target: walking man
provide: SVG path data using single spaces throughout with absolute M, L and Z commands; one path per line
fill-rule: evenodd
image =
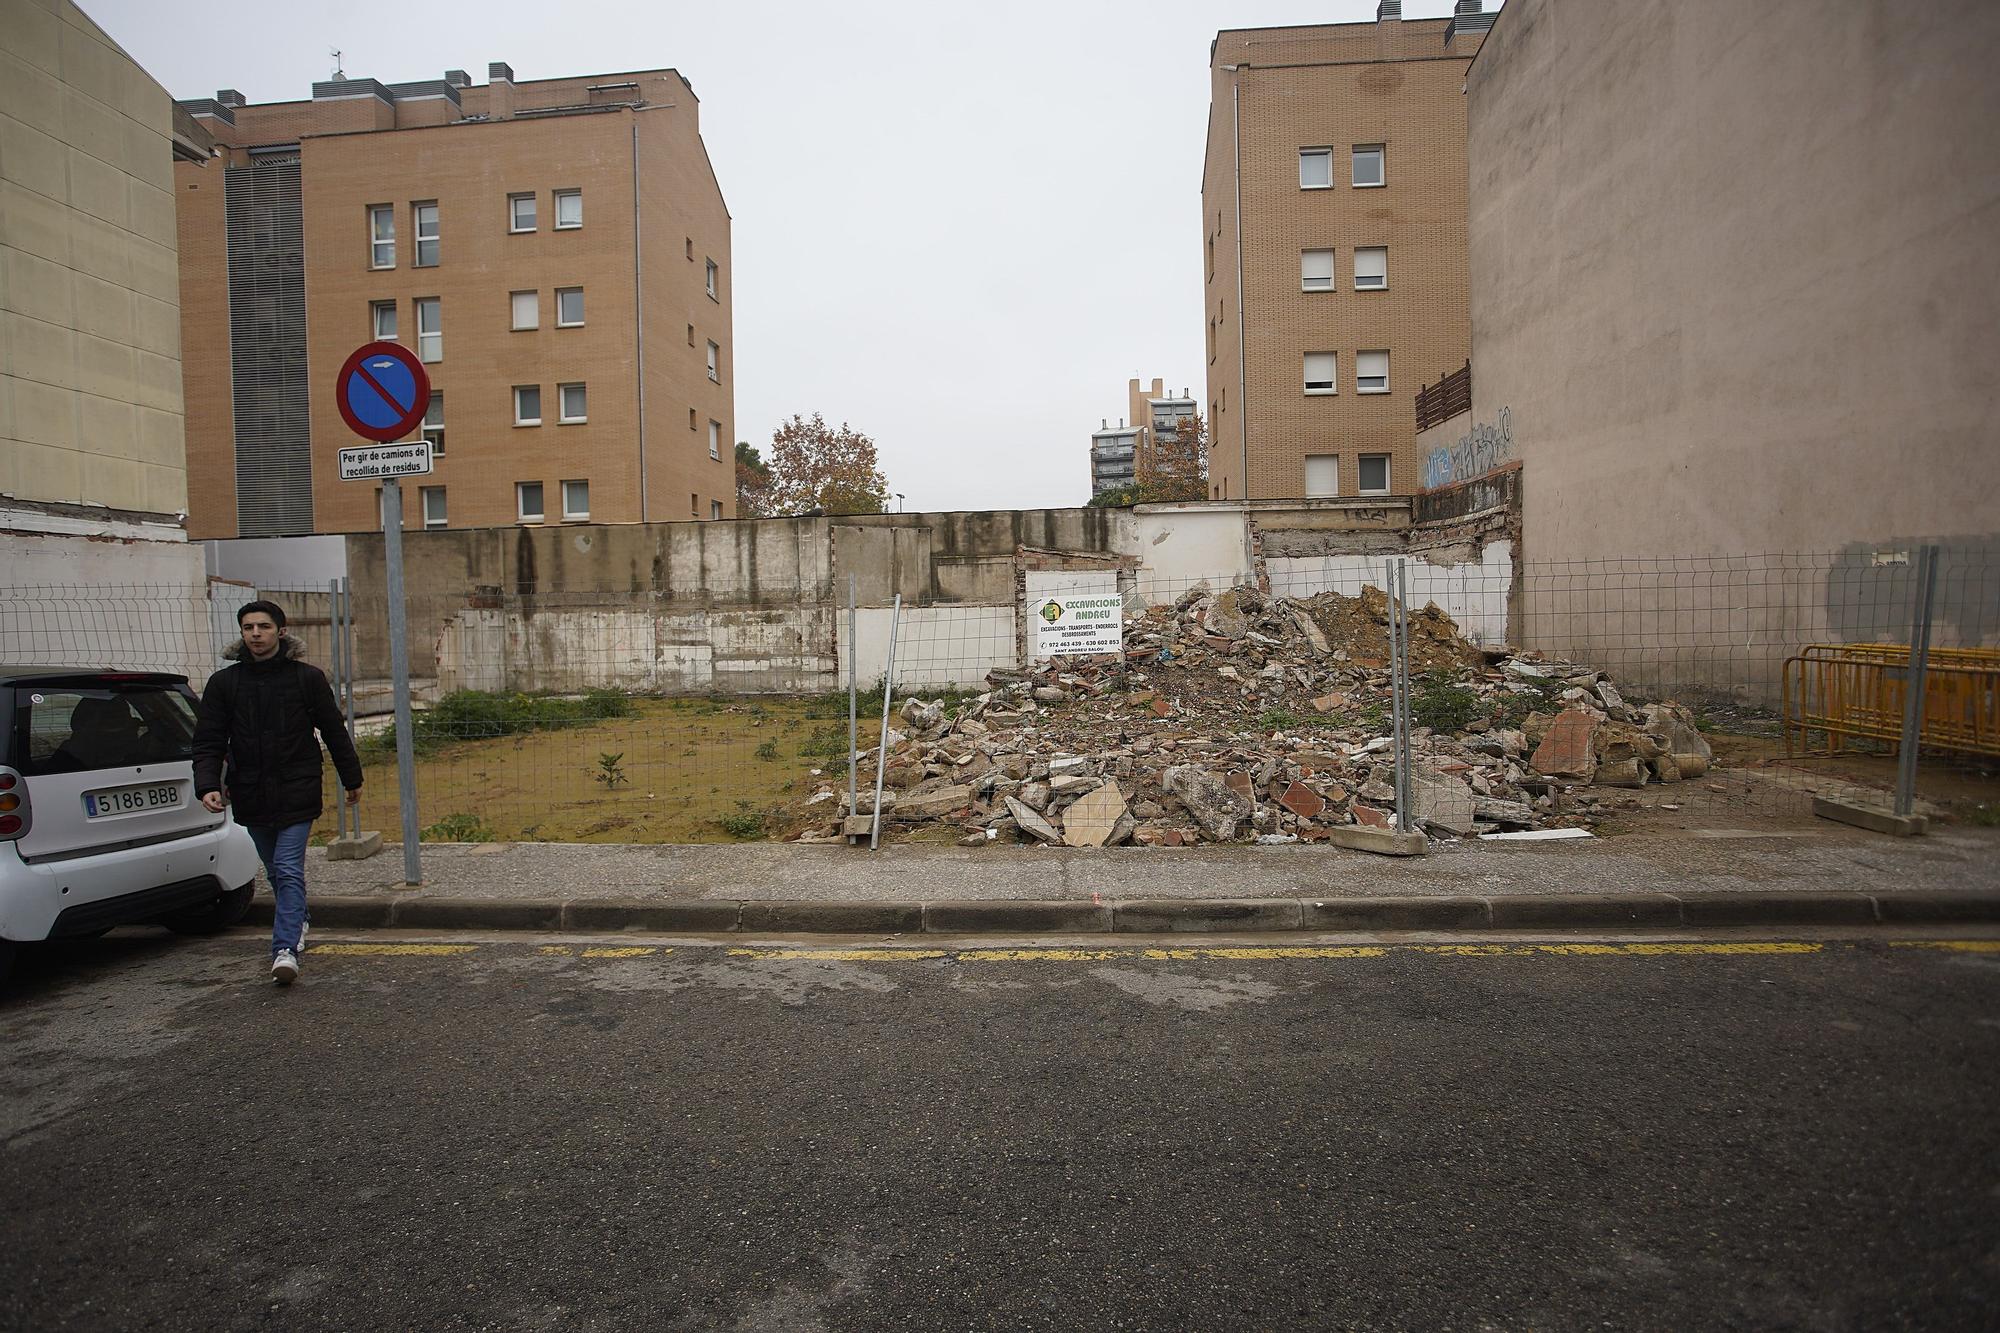
M 228 803 L 258 849 L 276 900 L 272 942 L 272 980 L 287 986 L 297 977 L 308 926 L 303 854 L 312 825 L 322 811 L 322 761 L 315 730 L 330 752 L 350 806 L 358 803 L 363 778 L 360 763 L 325 674 L 302 660 L 303 643 L 285 632 L 286 613 L 272 601 L 255 600 L 238 609 L 241 640 L 223 653 L 234 664 L 212 674 L 206 685 L 193 744 L 195 790 L 206 809 L 220 814 Z

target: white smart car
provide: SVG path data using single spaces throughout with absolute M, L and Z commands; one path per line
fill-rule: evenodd
M 0 978 L 5 976 L 18 943 L 91 935 L 128 923 L 158 923 L 187 934 L 220 930 L 242 919 L 253 896 L 259 860 L 246 831 L 227 816 L 209 813 L 194 796 L 190 760 L 198 699 L 182 675 L 69 668 L 0 666 L 0 915 Z

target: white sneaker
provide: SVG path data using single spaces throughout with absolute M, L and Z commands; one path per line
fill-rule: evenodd
M 299 963 L 293 950 L 280 950 L 274 957 L 271 970 L 273 981 L 280 986 L 288 986 L 296 979 L 300 970 Z

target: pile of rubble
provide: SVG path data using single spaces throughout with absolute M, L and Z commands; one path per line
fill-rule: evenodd
M 1028 672 L 994 671 L 986 691 L 965 700 L 905 700 L 882 775 L 885 825 L 956 825 L 962 844 L 1030 840 L 1076 846 L 1317 841 L 1344 825 L 1392 826 L 1394 803 L 1386 597 L 1372 586 L 1352 598 L 1329 592 L 1294 601 L 1242 585 L 1218 593 L 1201 583 L 1173 603 L 1127 616 L 1123 657 L 1065 658 Z M 1412 820 L 1434 836 L 1593 825 L 1605 807 L 1587 788 L 1681 781 L 1706 773 L 1711 753 L 1686 710 L 1673 704 L 1631 705 L 1603 673 L 1584 665 L 1474 646 L 1434 604 L 1410 615 L 1413 715 Z M 829 776 L 801 810 L 803 840 L 838 838 L 847 798 Z M 872 814 L 876 755 L 863 755 L 858 812 Z

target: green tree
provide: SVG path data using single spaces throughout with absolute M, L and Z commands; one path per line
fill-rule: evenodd
M 775 512 L 771 506 L 772 469 L 763 460 L 758 449 L 747 442 L 738 442 L 735 446 L 735 479 L 737 516 L 743 518 L 770 517 Z

